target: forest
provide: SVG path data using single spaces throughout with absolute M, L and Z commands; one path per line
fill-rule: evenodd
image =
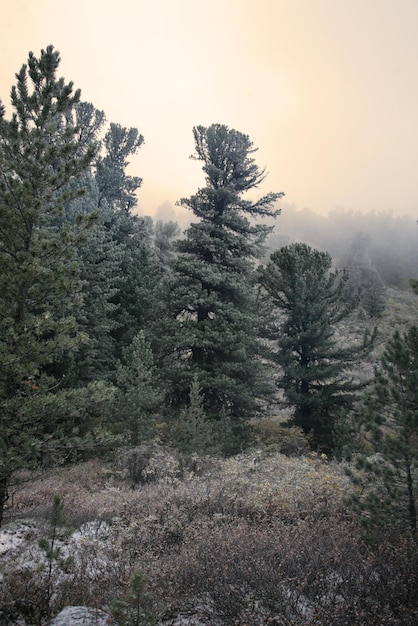
M 116 624 L 214 625 L 305 624 L 415 624 L 418 614 L 417 504 L 418 456 L 418 331 L 416 320 L 418 289 L 417 221 L 388 212 L 363 214 L 341 208 L 326 217 L 286 204 L 282 190 L 249 200 L 267 174 L 256 162 L 256 149 L 247 134 L 220 124 L 193 127 L 194 157 L 201 165 L 205 185 L 177 203 L 189 216 L 189 225 L 183 231 L 177 223 L 140 215 L 141 178 L 127 173 L 130 159 L 145 142 L 139 130 L 108 121 L 104 112 L 83 101 L 79 90 L 59 76 L 60 54 L 50 45 L 37 56 L 30 52 L 10 92 L 11 117 L 0 101 L 0 523 L 6 537 L 19 522 L 38 550 L 34 557 L 21 547 L 20 558 L 0 549 L 0 624 L 50 624 L 62 609 L 76 604 L 101 610 Z

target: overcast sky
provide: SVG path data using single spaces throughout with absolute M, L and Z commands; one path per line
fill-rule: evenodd
M 204 185 L 200 165 L 188 158 L 193 151 L 192 126 L 223 123 L 248 135 L 258 149 L 255 160 L 270 173 L 258 192 L 285 191 L 284 201 L 325 214 L 337 207 L 367 212 L 392 210 L 397 215 L 418 215 L 418 0 L 36 0 L 3 0 L 0 25 L 0 98 L 7 104 L 15 73 L 26 60 L 29 49 L 38 56 L 41 49 L 52 43 L 62 56 L 60 75 L 82 90 L 82 98 L 106 112 L 107 120 L 138 128 L 146 140 L 137 157 L 132 160 L 132 173 L 144 179 L 139 195 L 140 213 L 156 216 L 160 206 L 188 196 Z

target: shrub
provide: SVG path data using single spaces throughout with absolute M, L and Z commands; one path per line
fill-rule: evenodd
M 160 480 L 170 481 L 178 479 L 181 472 L 181 464 L 179 456 L 164 448 L 155 443 L 146 443 L 136 447 L 121 449 L 118 453 L 117 463 L 122 470 L 122 476 L 129 478 L 132 487 Z
M 200 527 L 198 534 L 190 538 L 176 558 L 168 560 L 160 568 L 162 573 L 158 583 L 166 600 L 176 606 L 196 606 L 210 599 L 212 610 L 224 624 L 244 624 L 251 626 L 268 623 L 301 625 L 328 624 L 343 626 L 348 624 L 389 625 L 395 624 L 412 625 L 416 616 L 417 584 L 416 561 L 410 561 L 406 569 L 400 564 L 399 557 L 409 547 L 401 544 L 395 552 L 386 547 L 378 552 L 372 552 L 360 541 L 355 529 L 340 521 L 332 525 L 328 521 L 312 518 L 298 525 L 287 525 L 279 522 L 269 526 L 254 527 L 244 523 Z
M 310 449 L 309 440 L 301 428 L 289 426 L 280 421 L 276 418 L 268 418 L 255 421 L 251 423 L 252 437 L 252 443 L 258 446 L 262 446 L 276 451 L 289 456 L 300 456 L 308 453 Z
M 181 619 L 212 626 L 273 624 L 298 626 L 351 625 L 411 626 L 417 622 L 418 567 L 416 545 L 402 537 L 393 543 L 384 537 L 378 546 L 364 543 L 359 527 L 351 519 L 342 501 L 352 485 L 337 463 L 315 453 L 299 458 L 264 452 L 244 454 L 228 459 L 203 459 L 198 473 L 170 452 L 156 446 L 148 460 L 152 467 L 161 467 L 159 477 L 133 490 L 117 463 L 113 468 L 90 463 L 68 469 L 66 483 L 63 468 L 19 494 L 16 506 L 24 515 L 33 501 L 39 512 L 54 492 L 61 493 L 73 526 L 76 520 L 84 520 L 70 538 L 57 540 L 63 559 L 72 556 L 66 568 L 59 567 L 57 558 L 50 559 L 56 575 L 50 578 L 50 616 L 69 604 L 108 609 L 112 604 L 122 623 L 161 623 L 181 623 Z M 12 624 L 25 615 L 27 623 L 40 624 L 48 562 L 37 543 L 40 523 L 29 530 L 27 551 L 2 558 L 3 583 L 0 587 L 0 604 Z

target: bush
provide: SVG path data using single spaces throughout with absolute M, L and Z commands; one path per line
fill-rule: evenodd
M 416 617 L 417 583 L 416 560 L 405 560 L 406 554 L 411 547 L 405 544 L 392 551 L 387 545 L 376 552 L 371 551 L 360 541 L 355 529 L 340 521 L 332 525 L 327 521 L 313 518 L 295 526 L 278 522 L 271 526 L 253 527 L 242 521 L 236 524 L 203 527 L 186 542 L 178 555 L 165 562 L 158 584 L 166 600 L 178 606 L 196 606 L 205 603 L 223 624 L 244 624 L 251 626 L 270 623 L 299 625 L 330 624 L 334 626 L 345 626 L 349 624 L 385 625 L 400 624 L 413 626 Z
M 162 480 L 166 480 L 177 479 L 181 473 L 181 462 L 179 456 L 164 448 L 155 443 L 146 443 L 136 447 L 121 449 L 118 453 L 118 465 L 122 470 L 122 475 L 128 478 L 132 487 Z
M 161 624 L 200 623 L 212 626 L 277 624 L 297 626 L 344 625 L 413 626 L 417 621 L 418 569 L 416 544 L 404 539 L 383 538 L 377 546 L 364 543 L 359 525 L 352 520 L 342 501 L 352 487 L 339 464 L 315 453 L 299 458 L 264 452 L 240 455 L 227 459 L 193 459 L 200 472 L 157 445 L 147 457 L 150 468 L 159 467 L 158 477 L 133 490 L 118 462 L 114 467 L 89 463 L 67 469 L 67 482 L 62 468 L 45 480 L 27 486 L 25 493 L 16 494 L 16 506 L 22 515 L 44 510 L 46 497 L 59 491 L 72 522 L 83 520 L 74 534 L 56 544 L 69 565 L 61 568 L 56 557 L 50 560 L 58 576 L 48 577 L 47 560 L 37 544 L 40 523 L 28 529 L 26 549 L 1 557 L 4 576 L 0 591 L 0 606 L 12 623 L 25 616 L 29 624 L 41 623 L 45 584 L 50 584 L 50 615 L 71 604 L 108 609 L 111 605 L 122 620 Z
M 258 446 L 262 446 L 289 456 L 300 456 L 309 453 L 310 449 L 309 440 L 301 428 L 286 425 L 277 418 L 268 418 L 255 421 L 251 423 L 252 439 L 252 444 Z

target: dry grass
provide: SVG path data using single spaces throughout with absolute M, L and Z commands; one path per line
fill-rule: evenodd
M 304 624 L 362 625 L 415 624 L 417 592 L 416 567 L 408 542 L 372 549 L 363 542 L 343 501 L 351 486 L 338 464 L 316 455 L 294 458 L 259 451 L 225 460 L 184 458 L 154 445 L 147 461 L 142 483 L 133 488 L 125 451 L 111 463 L 94 460 L 71 467 L 60 468 L 22 488 L 15 496 L 15 509 L 8 512 L 8 521 L 17 516 L 36 519 L 40 534 L 46 533 L 45 520 L 55 494 L 62 496 L 69 525 L 82 530 L 64 543 L 66 554 L 71 551 L 74 560 L 63 575 L 58 562 L 52 563 L 56 572 L 54 593 L 47 613 L 40 600 L 47 582 L 45 563 L 40 559 L 25 567 L 8 567 L 0 593 L 1 605 L 16 613 L 16 597 L 20 598 L 20 614 L 28 617 L 28 606 L 32 607 L 28 623 L 46 624 L 46 616 L 57 613 L 64 604 L 80 604 L 108 609 L 118 599 L 127 612 L 133 600 L 128 592 L 130 578 L 139 570 L 149 582 L 138 601 L 148 608 L 147 618 L 124 623 L 151 624 L 151 613 L 159 624 L 187 624 L 177 616 L 194 616 L 203 624 L 218 625 Z

